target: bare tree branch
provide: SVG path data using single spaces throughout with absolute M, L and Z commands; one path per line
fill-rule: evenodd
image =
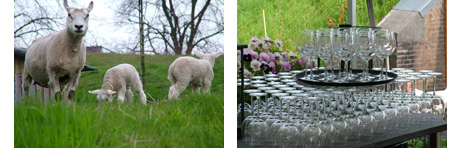
M 194 0 L 161 0 L 157 1 L 153 0 L 144 0 L 144 10 L 146 10 L 144 22 L 146 26 L 144 31 L 147 41 L 148 47 L 151 48 L 152 52 L 157 54 L 158 53 L 169 54 L 171 50 L 175 55 L 186 54 L 191 54 L 191 50 L 206 50 L 215 51 L 223 48 L 222 43 L 210 43 L 222 41 L 215 38 L 218 35 L 222 35 L 224 31 L 223 19 L 222 0 L 206 0 L 202 1 Z M 135 5 L 131 5 L 133 0 L 124 0 L 122 2 L 116 11 L 117 19 L 117 25 L 121 27 L 131 25 L 137 25 L 140 23 L 136 21 L 138 17 L 137 14 L 131 12 L 137 9 Z M 148 8 L 150 8 L 156 9 L 154 10 Z

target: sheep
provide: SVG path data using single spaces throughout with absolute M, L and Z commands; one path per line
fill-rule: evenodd
M 203 54 L 197 51 L 193 52 L 201 59 L 197 59 L 192 57 L 181 57 L 175 60 L 170 66 L 168 72 L 168 78 L 172 85 L 170 88 L 168 96 L 170 100 L 173 99 L 177 99 L 179 96 L 186 88 L 190 84 L 192 87 L 192 92 L 196 93 L 200 93 L 200 87 L 203 87 L 203 92 L 206 93 L 208 92 L 212 82 L 214 74 L 213 73 L 213 69 L 214 63 L 216 58 L 221 55 L 221 51 L 213 54 Z
M 147 104 L 146 96 L 142 88 L 142 84 L 139 78 L 138 72 L 136 70 L 132 65 L 124 63 L 125 64 L 120 64 L 107 70 L 104 76 L 104 80 L 101 89 L 93 90 L 88 92 L 92 94 L 97 94 L 97 100 L 100 102 L 104 101 L 107 96 L 108 102 L 112 102 L 114 94 L 118 94 L 118 99 L 117 97 L 118 102 L 123 103 L 125 97 L 131 102 L 133 101 L 132 96 L 133 98 L 133 94 L 131 90 L 132 88 L 139 97 L 140 102 L 145 105 Z
M 93 4 L 92 0 L 87 8 L 74 8 L 68 6 L 67 0 L 64 0 L 64 6 L 68 14 L 66 21 L 66 27 L 57 33 L 49 34 L 35 39 L 30 45 L 25 57 L 22 86 L 25 94 L 25 99 L 28 95 L 28 91 L 32 80 L 39 85 L 43 87 L 51 88 L 54 92 L 55 99 L 56 99 L 63 94 L 69 104 L 75 93 L 75 89 L 77 86 L 81 71 L 84 67 L 86 59 L 86 47 L 83 41 L 83 39 L 88 29 L 89 12 L 93 9 Z

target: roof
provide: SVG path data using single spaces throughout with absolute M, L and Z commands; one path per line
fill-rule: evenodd
M 23 58 L 25 58 L 25 57 L 27 50 L 24 50 L 26 49 L 14 47 L 14 54 Z M 84 65 L 84 67 L 82 71 L 89 71 L 98 70 L 98 68 L 88 65 Z
M 418 11 L 423 18 L 440 0 L 400 0 L 397 5 L 392 9 L 397 10 L 401 10 L 414 11 Z

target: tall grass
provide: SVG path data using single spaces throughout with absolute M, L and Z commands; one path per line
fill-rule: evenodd
M 284 49 L 295 49 L 295 45 L 296 35 L 299 30 L 308 29 L 314 29 L 326 27 L 329 27 L 327 17 L 335 18 L 337 22 L 340 15 L 340 8 L 344 8 L 345 0 L 287 0 L 283 1 L 279 0 L 266 0 L 262 1 L 252 0 L 238 0 L 237 5 L 238 9 L 237 20 L 237 27 L 238 35 L 237 40 L 239 44 L 248 44 L 248 40 L 255 36 L 259 38 L 265 37 L 262 10 L 264 10 L 267 30 L 267 35 L 274 40 L 278 39 L 284 42 Z M 374 0 L 374 11 L 376 23 L 378 23 L 400 0 Z M 366 1 L 362 0 L 357 0 L 357 26 L 369 26 L 369 22 Z M 345 15 L 341 24 L 347 24 L 347 10 L 345 7 Z
M 101 88 L 103 76 L 106 70 L 120 63 L 129 63 L 135 66 L 139 71 L 138 56 L 134 55 L 106 54 L 87 54 L 87 63 L 100 69 L 96 71 L 83 72 L 76 91 L 76 99 L 69 105 L 60 102 L 43 105 L 39 103 L 30 102 L 26 105 L 19 101 L 15 106 L 14 111 L 15 147 L 137 147 L 223 147 L 223 124 L 224 107 L 223 94 L 223 56 L 218 58 L 214 67 L 215 77 L 209 94 L 191 94 L 189 88 L 180 96 L 180 100 L 170 101 L 166 99 L 170 84 L 166 77 L 169 66 L 177 57 L 164 55 L 146 56 L 146 90 L 156 101 L 145 106 L 140 104 L 136 95 L 133 103 L 125 103 L 120 105 L 116 103 L 104 103 L 99 106 L 95 96 L 91 95 L 86 91 Z

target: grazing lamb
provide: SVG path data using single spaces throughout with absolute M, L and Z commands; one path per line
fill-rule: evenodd
M 112 102 L 114 94 L 118 94 L 117 100 L 122 103 L 124 102 L 125 95 L 128 101 L 132 102 L 133 92 L 132 94 L 131 89 L 133 89 L 139 97 L 140 102 L 146 105 L 147 102 L 146 97 L 142 88 L 142 84 L 139 78 L 138 72 L 136 70 L 132 65 L 128 64 L 120 64 L 107 70 L 104 76 L 104 81 L 101 89 L 90 91 L 88 92 L 92 94 L 96 94 L 99 102 L 103 102 L 107 96 L 109 102 Z
M 66 28 L 56 33 L 51 34 L 35 39 L 30 46 L 26 54 L 25 59 L 22 85 L 24 90 L 25 96 L 28 96 L 28 90 L 33 79 L 39 86 L 50 88 L 54 91 L 55 99 L 59 96 L 65 95 L 64 98 L 69 101 L 74 96 L 80 74 L 84 66 L 86 58 L 86 47 L 83 41 L 83 39 L 88 29 L 89 12 L 93 9 L 93 4 L 92 0 L 87 8 L 74 8 L 68 6 L 67 0 L 64 0 L 64 6 L 68 13 L 68 16 L 66 20 Z
M 213 68 L 215 60 L 219 55 L 220 57 L 221 51 L 213 54 L 203 54 L 197 51 L 193 52 L 201 59 L 197 59 L 192 57 L 181 57 L 177 59 L 170 65 L 168 73 L 168 78 L 172 85 L 169 91 L 169 99 L 177 99 L 183 90 L 184 91 L 189 84 L 192 86 L 192 91 L 196 93 L 200 91 L 200 87 L 203 87 L 203 92 L 206 93 L 208 92 L 212 82 L 214 74 L 213 73 Z

